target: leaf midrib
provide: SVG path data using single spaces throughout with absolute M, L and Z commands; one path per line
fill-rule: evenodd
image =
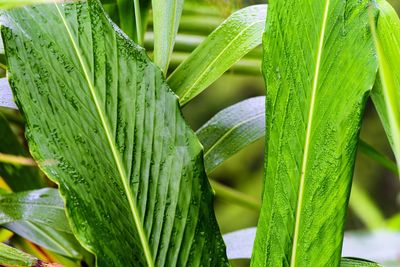
M 124 170 L 122 161 L 116 147 L 115 143 L 112 138 L 111 130 L 106 120 L 106 117 L 101 108 L 99 102 L 98 97 L 95 91 L 95 88 L 90 78 L 89 72 L 78 47 L 73 37 L 72 32 L 65 18 L 55 0 L 54 3 L 59 14 L 66 29 L 74 50 L 79 60 L 79 62 L 83 70 L 85 78 L 88 84 L 89 89 L 96 107 L 96 110 L 100 118 L 106 136 L 113 155 L 113 158 L 115 162 L 126 193 L 132 215 L 141 243 L 146 260 L 149 267 L 154 267 L 154 262 L 150 250 L 149 245 L 139 214 L 138 210 L 129 185 L 125 170 Z
M 305 175 L 307 170 L 307 166 L 309 150 L 311 135 L 311 131 L 313 119 L 315 103 L 316 93 L 318 85 L 320 67 L 321 63 L 322 53 L 325 36 L 326 27 L 327 23 L 330 0 L 326 0 L 325 5 L 321 30 L 318 49 L 317 53 L 316 64 L 312 89 L 309 112 L 308 115 L 307 125 L 302 164 L 298 197 L 295 218 L 295 224 L 290 265 L 290 267 L 296 267 L 296 258 L 297 248 L 299 237 L 299 233 L 301 218 L 302 205 L 304 190 Z

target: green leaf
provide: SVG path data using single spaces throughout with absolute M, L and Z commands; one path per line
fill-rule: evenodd
M 172 53 L 176 37 L 183 8 L 184 0 L 152 0 L 153 21 L 154 41 L 154 60 L 155 64 L 159 66 L 164 74 L 167 74 L 168 67 Z
M 204 148 L 204 154 L 206 170 L 209 174 L 217 167 L 226 160 L 248 145 L 259 139 L 265 135 L 265 97 L 262 96 L 248 99 L 225 109 L 217 114 L 205 124 L 196 132 Z
M 382 267 L 382 265 L 366 260 L 354 258 L 342 258 L 340 266 L 343 267 Z
M 73 234 L 61 231 L 58 231 L 50 227 L 44 225 L 33 223 L 26 221 L 20 221 L 20 222 L 5 224 L 4 227 L 24 238 L 44 248 L 64 256 L 75 259 L 81 259 L 84 257 L 90 257 L 89 253 L 82 248 L 76 239 Z
M 56 189 L 48 188 L 17 193 L 4 194 L 0 195 L 0 224 L 3 224 L 18 221 L 27 221 L 48 226 L 56 230 L 71 233 L 69 225 L 65 215 L 63 202 L 59 195 L 58 191 Z
M 57 2 L 61 2 L 61 0 L 0 0 L 0 9 L 7 9 L 24 6 L 29 5 L 37 4 L 52 3 Z
M 14 205 L 2 206 L 0 210 L 4 212 L 2 218 L 2 223 L 9 222 L 5 227 L 33 242 L 58 253 L 73 258 L 82 258 L 82 254 L 86 253 L 76 240 L 72 234 L 65 233 L 61 233 L 56 230 L 49 227 L 40 226 L 36 223 L 43 223 L 42 218 L 33 218 L 42 214 L 43 212 L 37 213 L 38 209 L 32 210 L 21 202 L 19 206 Z M 16 192 L 41 188 L 46 185 L 39 173 L 37 167 L 20 166 L 0 162 L 0 175 L 11 189 Z M 0 143 L 0 152 L 17 155 L 28 156 L 28 154 L 24 149 L 10 128 L 8 123 L 4 117 L 0 114 Z M 50 222 L 59 222 L 63 229 L 69 229 L 65 232 L 70 232 L 69 228 L 65 219 L 65 214 L 63 210 L 58 210 L 58 212 L 50 212 L 46 206 L 45 213 L 49 212 L 49 214 L 44 214 Z M 24 193 L 17 193 L 6 196 L 4 200 L 0 200 L 2 202 L 25 196 L 30 197 Z M 26 219 L 29 215 L 31 223 L 18 221 L 12 222 L 18 219 Z M 58 200 L 54 202 L 63 207 L 62 201 Z M 56 192 L 52 191 L 51 195 L 55 197 Z M 51 218 L 48 217 L 54 215 L 57 217 Z M 26 208 L 21 210 L 22 206 Z M 46 191 L 51 189 L 43 189 Z
M 147 16 L 149 9 L 151 0 L 116 0 L 117 7 L 119 16 L 117 22 L 121 29 L 132 39 L 139 44 L 143 44 L 144 35 L 146 28 L 146 24 Z
M 377 79 L 376 85 L 371 94 L 373 100 L 391 144 L 395 155 L 398 168 L 400 165 L 400 20 L 396 12 L 390 4 L 383 0 L 377 1 L 377 8 L 380 14 L 375 18 L 373 12 L 370 12 L 370 23 L 374 39 L 376 51 L 378 56 L 379 66 L 379 79 Z
M 39 265 L 35 265 L 40 261 L 36 258 L 28 254 L 9 246 L 2 243 L 0 243 L 0 265 L 4 265 L 22 267 L 27 266 L 25 267 L 41 266 Z
M 261 43 L 262 35 L 264 29 L 267 5 L 254 5 L 238 11 L 233 14 L 201 43 L 185 61 L 181 63 L 168 79 L 168 83 L 180 98 L 181 105 L 185 104 L 204 90 L 217 79 L 236 62 Z
M 228 264 L 225 253 L 225 248 L 216 221 L 212 205 L 213 195 L 203 167 L 202 148 L 197 138 L 182 118 L 176 96 L 168 88 L 159 69 L 150 62 L 143 49 L 137 46 L 120 33 L 105 15 L 98 1 L 91 1 L 61 5 L 52 5 L 13 10 L 3 15 L 1 20 L 6 22 L 2 29 L 9 69 L 8 77 L 15 96 L 27 122 L 28 137 L 31 153 L 47 176 L 59 184 L 73 232 L 84 246 L 95 254 L 99 266 L 188 266 L 198 266 L 205 263 L 212 266 L 224 266 Z
M 264 38 L 264 51 L 263 70 L 267 86 L 266 109 L 266 175 L 262 206 L 252 260 L 252 266 L 339 266 L 345 219 L 352 178 L 361 120 L 368 94 L 374 83 L 377 67 L 376 59 L 371 55 L 373 50 L 373 41 L 368 28 L 368 9 L 369 1 L 315 0 L 303 1 L 271 1 L 268 13 L 266 31 Z

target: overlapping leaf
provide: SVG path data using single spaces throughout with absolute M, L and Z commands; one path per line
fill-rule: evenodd
M 264 45 L 264 64 L 263 69 L 268 90 L 266 101 L 267 114 L 266 129 L 266 175 L 262 210 L 260 216 L 251 266 L 339 266 L 344 224 L 361 121 L 366 99 L 374 82 L 377 66 L 373 53 L 373 42 L 368 27 L 368 10 L 369 1 L 313 0 L 302 1 L 275 1 L 270 3 L 269 7 Z
M 168 67 L 172 53 L 179 24 L 183 8 L 183 4 L 184 0 L 152 0 L 153 14 L 154 43 L 154 60 L 155 64 L 159 66 L 165 75 L 167 74 Z
M 205 89 L 241 58 L 261 43 L 262 35 L 264 28 L 267 9 L 267 5 L 255 5 L 239 10 L 233 14 L 204 40 L 190 55 L 185 61 L 181 63 L 178 67 L 168 78 L 168 83 L 180 98 L 180 103 L 184 105 Z
M 195 135 L 186 124 L 181 115 L 176 98 L 163 80 L 161 72 L 149 61 L 143 49 L 130 42 L 105 16 L 98 0 L 85 2 L 18 9 L 2 14 L 2 31 L 9 67 L 9 81 L 27 122 L 28 138 L 32 154 L 46 174 L 60 185 L 74 233 L 87 248 L 96 254 L 99 266 L 200 266 L 227 266 L 224 245 L 217 226 L 212 206 L 212 193 L 204 171 L 201 146 Z
M 397 161 L 397 165 L 400 166 L 400 77 L 400 20 L 396 12 L 387 1 L 381 0 L 377 2 L 379 13 L 375 18 L 375 12 L 370 11 L 371 26 L 373 33 L 379 64 L 379 76 L 375 87 L 371 95 L 375 106 L 383 123 L 386 132 L 388 136 Z

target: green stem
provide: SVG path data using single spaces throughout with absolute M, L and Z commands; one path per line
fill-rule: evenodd
M 235 190 L 226 186 L 221 184 L 214 180 L 210 180 L 210 182 L 216 194 L 216 196 L 230 203 L 235 204 L 242 207 L 251 209 L 257 211 L 261 210 L 261 203 L 255 199 L 241 192 Z
M 24 157 L 6 154 L 0 153 L 0 162 L 6 163 L 9 164 L 27 166 L 36 166 L 36 162 L 33 159 Z
M 136 25 L 136 29 L 138 44 L 142 46 L 143 44 L 142 24 L 141 20 L 141 16 L 140 5 L 139 0 L 134 0 L 135 18 Z

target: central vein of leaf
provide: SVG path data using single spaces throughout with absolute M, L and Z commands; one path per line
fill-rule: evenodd
M 93 99 L 98 113 L 102 123 L 103 128 L 112 152 L 113 156 L 115 162 L 121 179 L 124 187 L 134 221 L 135 225 L 137 229 L 143 250 L 147 263 L 149 267 L 153 267 L 154 265 L 149 246 L 143 226 L 136 205 L 135 201 L 133 197 L 126 173 L 124 169 L 123 164 L 116 146 L 112 136 L 110 128 L 105 115 L 102 109 L 94 86 L 89 73 L 88 67 L 87 67 L 73 36 L 72 32 L 65 17 L 56 2 L 54 2 L 58 12 L 68 33 L 69 37 L 80 63 L 84 73 L 85 78 L 88 84 L 89 89 Z
M 299 188 L 297 205 L 296 212 L 295 225 L 291 257 L 290 266 L 295 267 L 296 265 L 296 257 L 297 249 L 299 238 L 299 232 L 301 219 L 302 205 L 304 191 L 305 177 L 307 169 L 308 156 L 310 147 L 311 132 L 314 112 L 316 93 L 318 85 L 319 76 L 322 54 L 327 23 L 330 0 L 326 0 L 325 6 L 319 42 L 314 76 L 311 95 L 310 106 L 308 116 L 305 142 L 303 156 Z

